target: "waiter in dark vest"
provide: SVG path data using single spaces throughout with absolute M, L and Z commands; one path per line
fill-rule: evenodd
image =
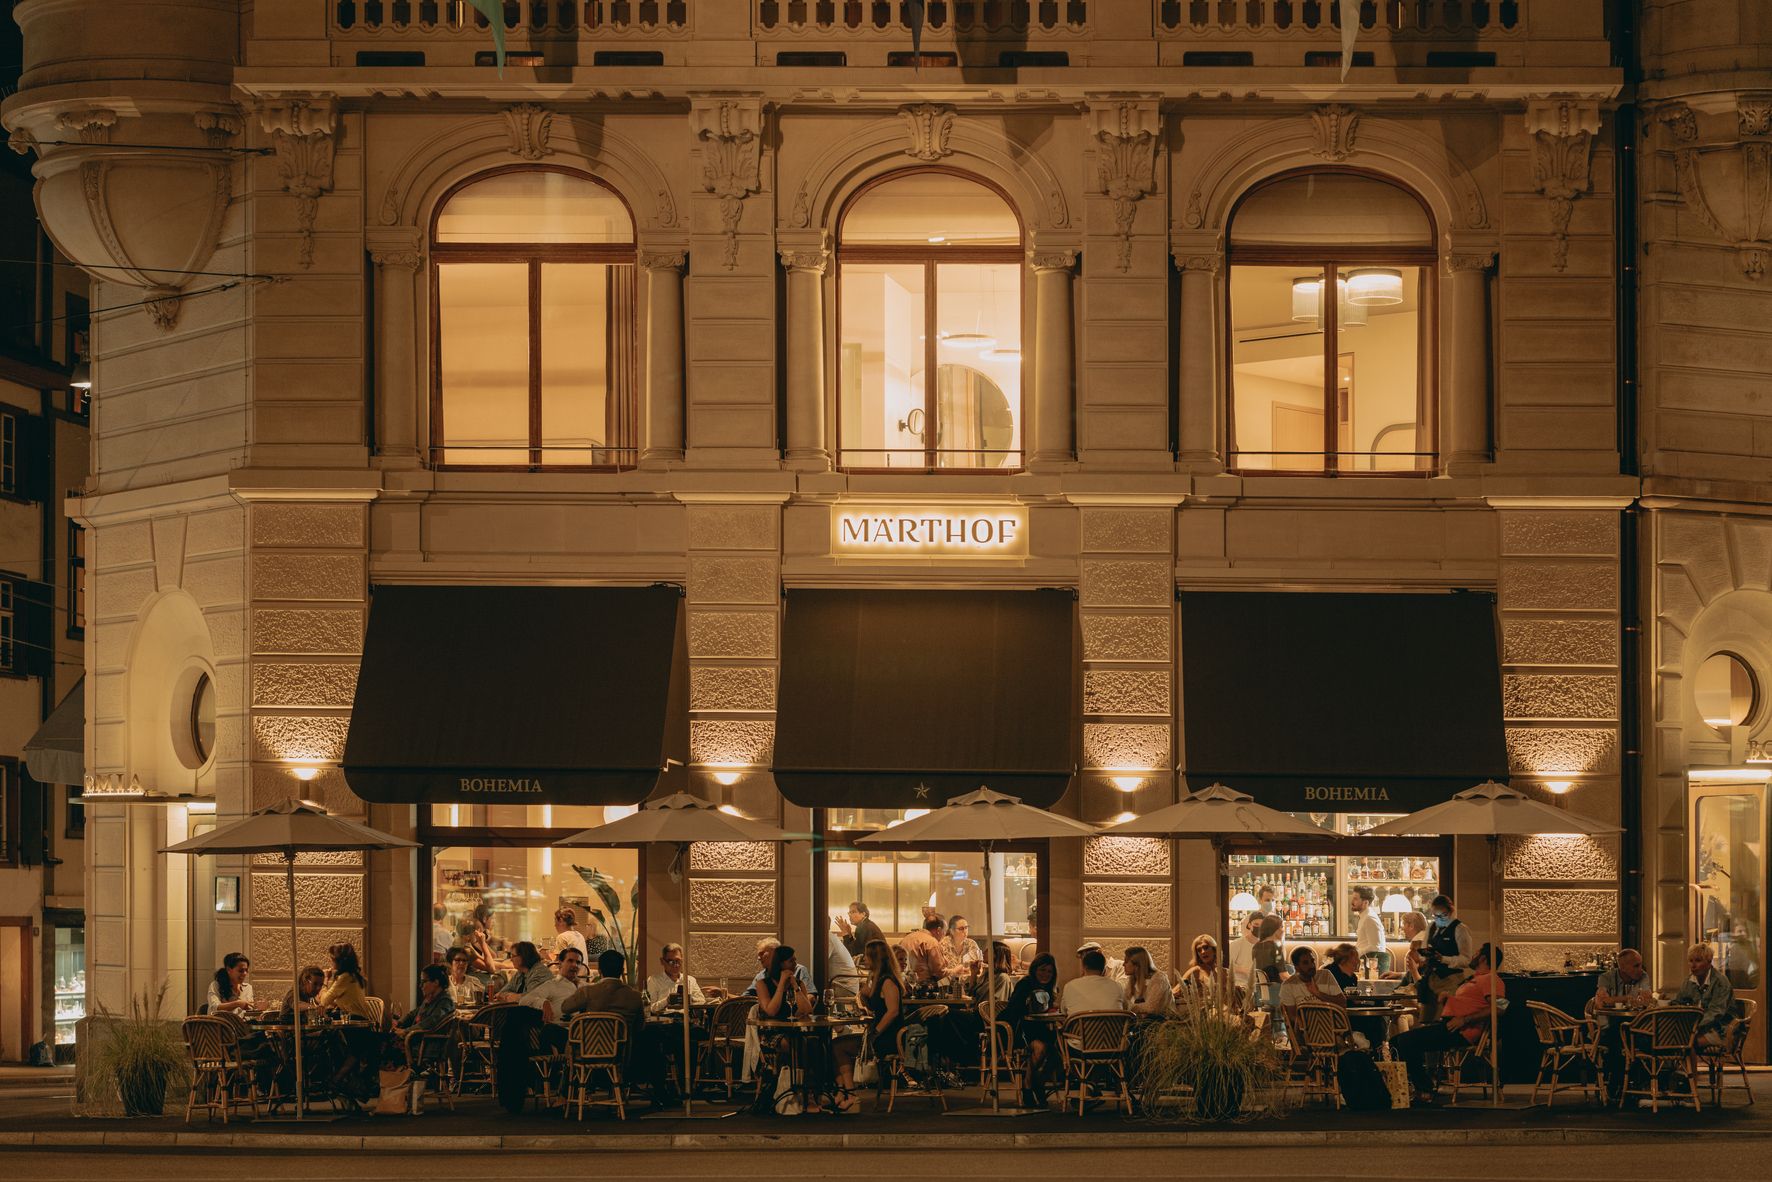
M 1470 973 L 1469 965 L 1476 951 L 1476 941 L 1467 925 L 1456 917 L 1456 909 L 1448 896 L 1440 893 L 1430 903 L 1429 926 L 1423 949 L 1424 964 L 1416 989 L 1425 1011 L 1424 1020 L 1431 1021 L 1438 1011 L 1440 1001 L 1451 994 Z

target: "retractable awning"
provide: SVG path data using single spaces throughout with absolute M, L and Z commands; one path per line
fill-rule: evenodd
M 528 586 L 382 586 L 375 589 L 343 764 L 346 780 L 355 794 L 376 803 L 634 804 L 653 792 L 666 758 L 687 761 L 687 718 L 680 695 L 686 679 L 681 590 L 670 586 L 635 588 Z
M 1194 790 L 1218 781 L 1284 811 L 1403 813 L 1433 804 L 1486 779 L 1507 780 L 1494 595 L 1484 593 L 1290 593 L 1189 591 L 1180 596 L 1184 776 Z
M 32 778 L 40 783 L 78 786 L 84 784 L 84 729 L 85 723 L 83 678 L 78 680 L 26 744 L 24 750 L 26 764 Z
M 805 807 L 930 808 L 983 785 L 1044 808 L 1058 802 L 1074 774 L 1078 744 L 1078 662 L 1074 596 L 1068 590 L 1000 591 L 791 590 L 786 596 L 773 776 L 784 797 Z

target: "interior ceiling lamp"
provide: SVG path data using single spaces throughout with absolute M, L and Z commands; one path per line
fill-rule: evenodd
M 981 350 L 981 356 L 986 359 L 993 360 L 1017 361 L 1022 358 L 1022 352 L 1019 347 L 1011 346 L 995 346 Z
M 1396 305 L 1403 302 L 1403 288 L 1401 271 L 1389 268 L 1365 268 L 1351 271 L 1347 277 L 1346 300 L 1354 306 L 1367 307 Z
M 981 332 L 945 332 L 941 334 L 941 342 L 949 347 L 985 350 L 997 346 L 997 338 Z
M 1323 329 L 1320 297 L 1323 284 L 1323 275 L 1299 276 L 1292 280 L 1292 321 L 1302 323 L 1314 323 L 1318 330 Z M 1340 298 L 1339 327 L 1363 327 L 1367 322 L 1367 308 L 1349 299 L 1349 279 L 1339 275 L 1337 281 Z

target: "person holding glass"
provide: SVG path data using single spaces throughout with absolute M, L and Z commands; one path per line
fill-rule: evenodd
M 485 1004 L 487 994 L 484 984 L 468 972 L 472 959 L 471 953 L 465 948 L 457 946 L 450 949 L 446 962 L 447 970 L 446 991 L 457 1009 L 476 1009 Z
M 225 956 L 208 987 L 205 1012 L 210 1015 L 230 1013 L 237 1017 L 241 1016 L 237 1011 L 249 1011 L 255 1008 L 253 988 L 247 978 L 250 971 L 250 960 L 241 952 L 232 952 Z
M 1017 984 L 1001 1013 L 1001 1020 L 1008 1024 L 1027 1053 L 1021 1100 L 1024 1107 L 1042 1109 L 1048 1105 L 1045 1079 L 1052 1041 L 1055 1037 L 1056 1025 L 1051 1019 L 1059 1013 L 1058 971 L 1055 958 L 1049 953 L 1041 953 L 1034 958 L 1027 974 Z

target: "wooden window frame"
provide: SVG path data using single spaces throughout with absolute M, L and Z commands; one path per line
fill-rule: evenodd
M 20 450 L 22 443 L 25 413 L 9 407 L 0 409 L 0 496 L 22 500 L 24 495 L 20 480 Z
M 835 398 L 836 466 L 839 471 L 858 474 L 916 475 L 1011 475 L 1025 471 L 1027 456 L 1027 345 L 1023 340 L 1017 396 L 1018 462 L 1013 466 L 987 468 L 939 466 L 934 438 L 938 435 L 939 365 L 938 315 L 939 311 L 938 267 L 943 264 L 1016 265 L 1018 274 L 1016 316 L 1019 336 L 1025 336 L 1027 271 L 1026 264 L 1026 227 L 1008 194 L 987 179 L 960 169 L 933 166 L 897 170 L 869 181 L 848 198 L 838 224 L 834 271 L 835 306 L 834 331 L 836 366 Z M 842 269 L 845 262 L 905 265 L 921 264 L 924 269 L 924 399 L 925 431 L 924 464 L 920 467 L 870 467 L 844 464 L 842 357 L 843 288 Z M 996 195 L 1016 219 L 1019 234 L 1016 244 L 999 246 L 844 244 L 843 226 L 858 199 L 875 188 L 917 175 L 944 174 L 974 183 Z M 878 449 L 856 448 L 863 452 Z
M 20 620 L 19 597 L 27 582 L 23 577 L 12 572 L 0 571 L 0 677 L 26 677 L 26 665 L 20 654 Z
M 17 773 L 18 761 L 10 758 L 0 758 L 0 867 L 15 868 L 20 865 L 21 843 L 21 817 L 20 779 Z
M 67 550 L 67 614 L 66 637 L 70 639 L 83 639 L 85 628 L 86 561 L 85 550 L 85 528 L 77 522 L 69 520 L 66 540 Z
M 438 202 L 431 216 L 427 264 L 429 299 L 429 399 L 428 463 L 436 470 L 486 472 L 584 471 L 603 472 L 629 470 L 638 464 L 639 359 L 642 330 L 638 280 L 638 246 L 632 232 L 627 243 L 442 243 L 437 240 L 437 224 L 450 201 L 463 189 L 501 175 L 526 172 L 555 172 L 599 185 L 617 199 L 628 213 L 630 231 L 636 225 L 630 205 L 616 189 L 589 173 L 560 165 L 515 166 L 482 171 L 453 185 Z M 442 266 L 453 263 L 527 264 L 528 310 L 528 462 L 524 464 L 445 463 L 442 365 L 440 276 Z M 634 310 L 634 330 L 627 342 L 608 341 L 608 356 L 615 358 L 618 343 L 626 346 L 630 379 L 626 391 L 605 390 L 606 427 L 621 430 L 621 438 L 601 449 L 624 459 L 612 464 L 543 463 L 541 365 L 541 265 L 562 263 L 628 267 L 628 294 Z
M 1342 246 L 1234 244 L 1235 217 L 1243 202 L 1267 187 L 1303 176 L 1333 174 L 1355 176 L 1389 186 L 1416 201 L 1427 220 L 1432 241 L 1438 243 L 1438 231 L 1431 208 L 1412 190 L 1385 175 L 1362 169 L 1323 167 L 1291 170 L 1266 179 L 1240 196 L 1227 221 L 1226 280 L 1224 288 L 1225 428 L 1227 471 L 1238 475 L 1297 478 L 1347 477 L 1420 479 L 1437 475 L 1441 456 L 1438 413 L 1439 307 L 1436 278 L 1439 253 L 1437 246 Z M 1323 316 L 1324 419 L 1323 464 L 1317 469 L 1244 468 L 1239 463 L 1236 426 L 1234 291 L 1238 266 L 1292 266 L 1317 270 L 1324 278 L 1318 306 L 1335 287 L 1339 270 L 1371 267 L 1420 268 L 1418 288 L 1416 388 L 1417 421 L 1425 426 L 1430 448 L 1427 452 L 1403 453 L 1428 466 L 1407 471 L 1364 471 L 1340 468 L 1338 438 L 1339 382 L 1339 315 Z

